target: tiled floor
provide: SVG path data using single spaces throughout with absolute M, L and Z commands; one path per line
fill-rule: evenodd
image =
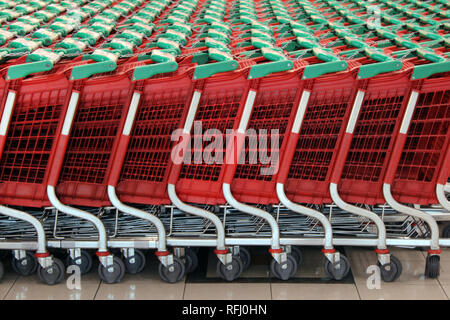
M 16 276 L 8 267 L 5 278 L 0 282 L 0 296 L 4 299 L 95 299 L 99 300 L 112 299 L 191 299 L 195 300 L 226 299 L 230 300 L 251 299 L 331 299 L 335 300 L 382 299 L 450 299 L 450 250 L 443 252 L 441 262 L 441 277 L 436 280 L 424 278 L 425 255 L 423 251 L 408 249 L 393 249 L 392 252 L 403 262 L 403 274 L 395 283 L 381 283 L 381 289 L 368 289 L 366 268 L 377 260 L 373 252 L 366 249 L 345 248 L 345 251 L 352 265 L 352 276 L 341 283 L 320 280 L 323 278 L 320 256 L 316 251 L 307 249 L 301 268 L 296 276 L 298 281 L 283 282 L 270 280 L 268 271 L 263 258 L 256 256 L 253 266 L 243 275 L 244 280 L 234 283 L 225 283 L 216 280 L 214 272 L 215 261 L 209 259 L 208 267 L 203 266 L 206 277 L 198 281 L 193 277 L 176 284 L 168 284 L 161 281 L 157 273 L 155 260 L 150 261 L 144 271 L 137 275 L 126 275 L 120 284 L 109 285 L 101 282 L 97 276 L 95 267 L 90 274 L 82 277 L 81 290 L 69 290 L 65 282 L 55 286 L 47 286 L 39 282 L 36 275 L 25 277 Z

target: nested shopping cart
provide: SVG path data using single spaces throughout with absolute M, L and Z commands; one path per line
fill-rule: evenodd
M 350 203 L 362 204 L 370 206 L 387 203 L 392 205 L 383 190 L 383 183 L 395 144 L 400 124 L 411 108 L 410 96 L 412 87 L 410 79 L 413 65 L 405 62 L 401 71 L 383 75 L 360 82 L 350 118 L 340 147 L 337 153 L 337 162 L 332 175 L 330 186 L 330 195 L 337 206 L 346 211 L 373 220 L 378 230 L 379 236 L 379 241 L 376 251 L 381 269 L 381 275 L 385 281 L 393 281 L 398 278 L 402 270 L 400 260 L 390 255 L 386 245 L 386 231 L 381 219 L 366 207 L 355 205 Z M 429 226 L 431 230 L 431 250 L 438 250 L 437 240 L 439 236 L 436 232 L 436 222 L 428 214 L 418 211 L 412 212 L 403 210 L 402 213 L 424 220 Z M 432 275 L 425 270 L 427 275 Z
M 399 128 L 383 184 L 383 194 L 389 205 L 397 211 L 419 216 L 424 214 L 420 209 L 420 205 L 429 206 L 439 204 L 446 210 L 450 209 L 449 202 L 445 195 L 445 188 L 449 175 L 450 158 L 449 145 L 450 133 L 449 129 L 450 123 L 450 115 L 448 105 L 450 94 L 448 87 L 449 78 L 448 73 L 425 79 L 413 81 L 413 85 L 410 94 L 406 111 Z M 430 277 L 435 278 L 439 276 L 440 272 L 439 264 L 440 260 L 439 255 L 441 251 L 439 247 L 439 230 L 436 224 L 431 224 L 431 247 L 428 251 L 425 274 Z M 443 233 L 444 238 L 448 236 L 448 226 Z M 414 208 L 400 203 L 415 204 Z M 428 221 L 434 221 L 432 217 L 428 217 Z
M 78 265 L 84 274 L 92 265 L 91 249 L 96 250 L 100 260 L 99 274 L 107 282 L 119 282 L 125 270 L 137 274 L 145 265 L 144 249 L 156 249 L 161 278 L 175 283 L 196 266 L 196 253 L 189 247 L 214 247 L 218 257 L 217 274 L 226 280 L 235 280 L 251 260 L 245 246 L 270 246 L 272 274 L 283 280 L 294 275 L 302 255 L 296 246 L 311 245 L 324 246 L 325 272 L 333 279 L 345 278 L 349 265 L 345 257 L 336 252 L 334 245 L 375 246 L 384 281 L 393 281 L 401 274 L 401 263 L 387 251 L 387 244 L 431 246 L 425 274 L 433 278 L 439 274 L 439 245 L 449 245 L 448 239 L 438 240 L 436 219 L 427 212 L 448 210 L 449 149 L 448 144 L 448 74 L 436 75 L 449 70 L 447 33 L 442 6 L 425 6 L 410 2 L 379 1 L 382 27 L 369 22 L 371 5 L 356 2 L 312 1 L 220 1 L 177 1 L 170 3 L 156 0 L 145 4 L 141 1 L 95 2 L 84 6 L 78 15 L 69 10 L 66 17 L 43 17 L 51 23 L 25 40 L 10 39 L 5 44 L 23 45 L 20 50 L 0 48 L 4 70 L 0 84 L 2 95 L 0 130 L 0 229 L 6 240 L 0 241 L 0 248 L 13 250 L 13 268 L 21 274 L 31 274 L 40 262 L 39 275 L 48 284 L 62 280 L 63 265 L 48 253 L 48 248 L 68 250 L 67 263 Z M 391 238 L 383 210 L 387 203 L 400 218 L 408 217 L 431 230 L 431 239 Z M 73 18 L 83 25 L 80 31 L 60 24 Z M 24 227 L 24 221 L 30 222 L 38 236 L 28 227 Z M 121 258 L 110 253 L 121 249 Z M 37 261 L 28 250 L 37 252 Z
M 41 222 L 35 217 L 27 213 L 25 208 L 23 211 L 5 205 L 40 208 L 49 205 L 46 195 L 45 188 L 52 167 L 50 159 L 54 149 L 54 143 L 57 131 L 63 118 L 65 108 L 69 102 L 70 95 L 73 85 L 67 78 L 66 71 L 81 62 L 72 63 L 55 69 L 53 73 L 28 79 L 23 79 L 8 81 L 2 110 L 1 155 L 1 168 L 0 181 L 1 213 L 7 216 L 28 222 L 36 229 L 37 237 L 37 242 L 30 247 L 25 245 L 14 248 L 14 256 L 12 260 L 12 266 L 19 274 L 28 275 L 34 272 L 38 266 L 34 256 L 25 249 L 37 250 L 36 257 L 39 263 L 38 274 L 43 281 L 51 284 L 60 281 L 64 275 L 64 267 L 59 259 L 51 257 L 47 250 L 46 235 Z
M 129 108 L 136 107 L 137 102 L 134 93 L 135 84 L 131 82 L 131 77 L 135 68 L 144 65 L 143 61 L 121 65 L 113 75 L 94 77 L 85 81 L 71 93 L 71 100 L 67 107 L 63 124 L 61 129 L 57 134 L 57 140 L 53 157 L 51 171 L 47 185 L 47 196 L 54 207 L 60 212 L 83 220 L 87 220 L 95 226 L 96 231 L 93 236 L 98 237 L 98 241 L 94 241 L 94 248 L 99 248 L 96 253 L 100 260 L 98 272 L 101 278 L 108 283 L 120 281 L 125 271 L 125 265 L 121 259 L 112 255 L 108 249 L 108 236 L 106 228 L 98 216 L 75 206 L 96 207 L 110 206 L 107 190 L 107 182 L 113 165 L 111 156 L 118 147 L 118 142 L 125 125 Z M 77 243 L 75 248 L 68 248 L 71 253 L 71 259 L 81 259 L 81 263 L 84 273 L 88 271 L 91 262 L 88 254 L 81 255 L 80 249 L 92 248 L 92 241 Z

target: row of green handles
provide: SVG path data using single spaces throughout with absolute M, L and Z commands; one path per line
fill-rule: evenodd
M 290 52 L 293 57 L 307 57 L 313 55 L 325 63 L 309 65 L 304 69 L 303 79 L 313 78 L 328 73 L 343 71 L 347 68 L 347 62 L 320 47 L 311 39 L 304 37 L 297 37 L 297 44 L 303 49 Z M 381 73 L 390 72 L 401 69 L 402 65 L 401 61 L 393 59 L 389 56 L 384 54 L 381 50 L 377 50 L 347 35 L 348 44 L 358 48 L 352 52 L 344 52 L 357 58 L 363 54 L 379 63 L 361 66 L 358 75 L 359 79 L 369 78 Z M 293 62 L 286 57 L 281 51 L 266 45 L 266 42 L 257 38 L 252 38 L 252 45 L 259 50 L 253 50 L 248 53 L 248 58 L 254 58 L 259 54 L 271 62 L 252 66 L 249 75 L 250 79 L 259 78 L 275 72 L 287 71 L 293 69 Z M 195 79 L 205 78 L 218 73 L 232 71 L 238 68 L 238 64 L 229 53 L 213 48 L 209 48 L 208 52 L 202 52 L 194 55 L 193 62 L 198 63 L 194 75 Z M 136 68 L 133 76 L 133 80 L 145 79 L 159 73 L 172 72 L 178 68 L 176 61 L 176 53 L 167 48 L 160 50 L 153 50 L 150 55 L 141 56 L 139 60 L 150 59 L 156 63 Z M 414 53 L 432 63 L 415 67 L 413 74 L 413 79 L 424 78 L 436 73 L 450 71 L 450 61 L 425 49 L 419 47 L 409 51 L 408 55 Z M 98 62 L 87 66 L 75 67 L 73 73 L 78 74 L 71 79 L 80 79 L 86 76 L 83 72 L 77 72 L 77 68 L 84 69 L 89 66 L 89 75 L 111 71 L 117 67 L 116 62 L 111 60 L 105 55 L 98 55 L 94 54 L 82 57 Z M 37 61 L 21 65 L 11 66 L 8 71 L 8 79 L 16 79 L 37 72 L 49 70 L 53 67 L 51 61 Z M 295 23 L 296 30 L 307 27 Z M 29 55 L 28 61 L 33 61 L 33 56 Z M 212 60 L 218 62 L 207 63 Z

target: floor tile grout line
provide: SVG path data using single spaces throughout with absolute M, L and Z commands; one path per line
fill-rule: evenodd
M 273 298 L 272 283 L 272 282 L 269 283 L 270 287 L 270 292 L 271 300 L 275 300 Z
M 437 281 L 439 285 L 444 293 L 448 300 L 450 300 L 450 298 L 442 284 L 439 278 L 437 278 Z
M 21 276 L 17 275 L 12 284 L 4 296 L 2 300 L 6 300 L 6 298 L 9 294 L 16 283 L 18 279 Z
M 102 280 L 100 280 L 98 284 L 97 290 L 96 291 L 92 300 L 96 300 L 97 295 L 99 290 L 102 283 Z
M 187 283 L 186 282 L 186 278 L 184 282 L 183 293 L 182 300 L 185 300 L 186 287 Z
M 360 293 L 357 285 L 355 281 L 353 284 L 357 292 L 359 299 L 359 300 L 363 300 Z

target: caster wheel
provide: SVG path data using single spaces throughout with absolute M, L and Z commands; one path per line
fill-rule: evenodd
M 241 274 L 243 270 L 243 264 L 239 256 L 233 256 L 232 259 L 231 263 L 224 265 L 222 262 L 218 261 L 217 266 L 216 272 L 219 277 L 226 281 L 230 282 L 238 278 Z
M 281 280 L 287 280 L 293 277 L 297 271 L 298 267 L 296 259 L 291 255 L 289 253 L 287 256 L 287 260 L 281 264 L 276 261 L 277 260 L 272 260 L 270 265 L 270 269 L 273 275 L 277 278 Z
M 301 250 L 297 247 L 296 246 L 292 246 L 291 249 L 291 254 L 297 262 L 297 265 L 300 266 L 302 261 L 302 254 Z
M 89 253 L 84 250 L 81 251 L 81 256 L 75 259 L 72 259 L 69 254 L 66 259 L 66 265 L 68 266 L 75 265 L 79 267 L 80 269 L 81 274 L 83 275 L 89 272 L 92 268 L 93 261 L 92 257 Z M 76 263 L 78 262 L 82 262 L 80 264 Z
M 144 253 L 140 250 L 136 250 L 136 248 L 134 252 L 135 252 L 134 256 L 131 256 L 127 258 L 124 257 L 123 260 L 126 267 L 126 271 L 131 274 L 136 274 L 141 272 L 144 268 L 146 263 L 146 259 Z
M 4 266 L 2 262 L 0 262 L 0 280 L 2 280 L 4 276 Z
M 239 256 L 243 265 L 243 270 L 247 270 L 249 267 L 251 263 L 251 256 L 248 249 L 244 247 L 240 247 L 239 250 Z
M 347 276 L 350 270 L 350 265 L 349 261 L 345 256 L 341 254 L 339 262 L 332 263 L 327 259 L 325 262 L 325 267 L 324 265 L 325 272 L 328 277 L 333 279 L 336 280 L 341 280 Z
M 431 278 L 438 278 L 440 274 L 440 256 L 438 255 L 428 255 L 426 260 L 425 275 L 426 277 Z
M 189 249 L 193 251 L 197 254 L 199 253 L 200 249 L 200 247 L 189 247 Z
M 197 253 L 193 250 L 190 248 L 186 248 L 185 251 L 185 264 L 186 274 L 193 273 L 191 272 L 195 271 L 198 266 L 198 260 Z
M 109 267 L 105 267 L 100 263 L 98 267 L 98 273 L 101 279 L 102 280 L 107 283 L 111 284 L 113 283 L 117 283 L 121 281 L 124 275 L 126 269 L 124 263 L 119 257 L 115 256 L 113 258 L 113 264 Z
M 448 224 L 443 228 L 442 233 L 442 238 L 450 238 L 450 224 Z
M 3 260 L 8 257 L 9 251 L 5 250 L 0 250 L 0 260 Z
M 173 259 L 173 264 L 167 267 L 165 266 L 161 263 L 159 265 L 158 271 L 160 276 L 163 281 L 170 283 L 175 283 L 181 281 L 185 274 L 185 266 L 183 262 L 179 258 L 174 256 Z
M 22 259 L 18 260 L 13 257 L 11 261 L 11 264 L 14 271 L 18 274 L 22 276 L 28 276 L 36 272 L 36 271 L 38 267 L 38 262 L 34 255 L 30 252 L 26 252 L 26 256 Z
M 59 259 L 63 261 L 68 261 L 66 260 L 69 255 L 69 254 L 67 250 L 57 249 L 51 248 L 50 250 L 49 248 L 49 253 L 54 257 Z
M 390 263 L 382 265 L 378 262 L 377 265 L 380 267 L 380 271 L 381 277 L 384 282 L 392 282 L 398 279 L 400 276 L 402 272 L 402 266 L 401 261 L 397 258 L 391 254 L 390 259 Z
M 38 271 L 37 271 L 39 279 L 44 283 L 50 285 L 54 285 L 59 283 L 63 280 L 65 271 L 65 267 L 63 263 L 60 259 L 56 258 L 53 258 L 53 262 L 52 266 L 46 268 L 42 268 L 41 266 L 38 267 Z

